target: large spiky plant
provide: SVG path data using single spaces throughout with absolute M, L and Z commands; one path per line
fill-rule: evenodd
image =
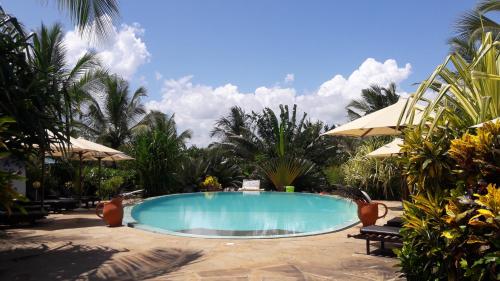
M 485 32 L 492 32 L 492 37 L 498 39 L 500 31 L 500 26 L 491 15 L 495 12 L 500 12 L 500 1 L 496 0 L 484 0 L 479 2 L 475 8 L 459 17 L 455 24 L 456 34 L 448 40 L 451 47 L 452 52 L 457 52 L 465 59 L 470 62 L 476 52 L 481 39 L 481 35 Z
M 423 132 L 426 128 L 432 134 L 435 127 L 439 125 L 450 126 L 459 130 L 465 129 L 473 125 L 490 120 L 500 116 L 500 42 L 494 39 L 492 32 L 483 33 L 480 46 L 469 63 L 460 53 L 454 53 L 448 56 L 443 63 L 436 68 L 429 78 L 421 83 L 408 105 L 412 110 L 408 110 L 408 116 L 412 121 L 416 114 L 420 111 L 418 103 L 426 105 L 420 125 Z
M 286 140 L 285 131 L 285 124 L 279 124 L 279 131 L 277 135 L 278 141 L 275 148 L 277 156 L 269 158 L 260 163 L 260 167 L 265 175 L 267 176 L 277 190 L 284 190 L 284 187 L 290 185 L 299 177 L 305 175 L 314 168 L 314 164 L 306 159 L 300 158 L 292 153 L 287 154 L 287 147 L 291 144 Z

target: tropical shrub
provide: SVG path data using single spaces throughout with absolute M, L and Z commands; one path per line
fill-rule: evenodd
M 437 130 L 433 135 L 426 138 L 424 132 L 419 128 L 410 128 L 404 131 L 404 143 L 399 151 L 405 155 L 401 158 L 402 170 L 407 182 L 407 185 L 411 193 L 416 194 L 423 192 L 427 192 L 431 194 L 442 193 L 443 189 L 453 188 L 452 183 L 454 179 L 451 173 L 453 166 L 453 161 L 447 155 L 451 140 L 454 136 L 452 131 L 444 128 Z
M 211 176 L 207 176 L 204 181 L 200 184 L 200 188 L 206 190 L 211 191 L 220 190 L 222 186 L 221 185 L 218 180 L 217 177 Z
M 405 210 L 405 226 L 402 231 L 404 242 L 402 249 L 398 251 L 401 268 L 408 280 L 497 280 L 500 276 L 500 189 L 491 183 L 486 189 L 486 194 L 482 195 L 478 194 L 471 199 L 463 197 L 453 197 L 443 200 L 423 194 L 415 196 L 412 203 L 406 202 L 404 206 Z
M 447 153 L 430 154 L 439 157 L 428 157 L 427 166 L 438 166 L 427 171 L 420 169 L 414 172 L 415 177 L 409 177 L 409 183 L 416 183 L 412 202 L 404 202 L 404 214 L 405 224 L 402 232 L 404 244 L 398 253 L 401 263 L 402 271 L 409 280 L 498 280 L 500 271 L 500 191 L 498 187 L 500 183 L 499 171 L 500 121 L 495 124 L 490 122 L 479 128 L 475 134 L 466 133 L 462 137 L 452 141 Z M 423 142 L 420 154 L 412 154 L 407 161 L 422 161 L 422 151 L 435 151 L 430 144 Z M 432 174 L 433 178 L 425 179 Z
M 190 138 L 190 131 L 185 131 L 178 134 L 173 115 L 169 116 L 159 112 L 151 111 L 143 120 L 136 130 L 131 145 L 132 154 L 135 159 L 135 167 L 139 177 L 140 184 L 144 189 L 146 196 L 152 196 L 165 194 L 182 191 L 182 187 L 179 185 L 178 176 L 182 161 L 185 157 L 184 152 L 186 139 Z
M 22 179 L 17 175 L 8 171 L 4 171 L 0 170 L 0 207 L 6 210 L 10 214 L 12 207 L 16 206 L 14 199 L 21 200 L 26 199 L 14 189 L 12 185 L 12 180 Z M 9 150 L 5 142 L 5 136 L 3 135 L 9 136 L 9 132 L 8 129 L 9 125 L 15 122 L 12 118 L 6 117 L 0 117 L 0 160 L 10 156 Z
M 97 192 L 97 195 L 101 198 L 110 198 L 117 194 L 118 191 L 124 182 L 124 178 L 120 176 L 114 176 L 107 179 L 102 182 L 101 187 Z
M 333 165 L 326 168 L 325 167 L 324 173 L 330 185 L 337 184 L 344 184 L 344 177 L 343 172 L 341 166 L 335 165 Z
M 355 154 L 348 159 L 345 163 L 340 166 L 343 177 L 343 182 L 349 185 L 358 187 L 366 191 L 375 198 L 395 199 L 399 199 L 401 194 L 401 172 L 394 158 L 379 159 L 371 157 L 365 155 L 388 142 L 386 138 L 377 139 L 377 137 L 364 142 L 356 149 Z

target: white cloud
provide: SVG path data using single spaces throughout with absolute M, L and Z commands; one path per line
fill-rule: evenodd
M 284 79 L 285 84 L 286 83 L 290 83 L 294 81 L 295 79 L 295 77 L 293 73 L 290 73 L 286 75 Z
M 121 75 L 126 79 L 130 79 L 141 65 L 149 61 L 151 54 L 148 52 L 147 47 L 142 38 L 145 31 L 137 22 L 131 25 L 122 24 L 120 28 L 113 27 L 112 31 L 107 40 L 103 43 L 90 43 L 79 35 L 77 30 L 73 30 L 66 33 L 64 39 L 65 45 L 67 52 L 67 60 L 70 65 L 74 65 L 79 58 L 88 51 L 92 50 L 96 52 L 104 67 L 108 68 L 112 72 Z
M 174 113 L 180 130 L 192 129 L 194 134 L 191 143 L 204 146 L 212 141 L 209 136 L 209 132 L 213 128 L 215 120 L 228 113 L 228 109 L 232 106 L 237 105 L 248 111 L 260 111 L 265 107 L 269 107 L 275 110 L 282 104 L 292 105 L 297 103 L 299 111 L 306 111 L 311 119 L 318 119 L 330 123 L 341 123 L 345 121 L 346 114 L 345 107 L 350 100 L 359 97 L 362 89 L 374 84 L 386 86 L 391 82 L 399 83 L 407 78 L 411 71 L 411 64 L 399 68 L 395 60 L 388 60 L 383 63 L 379 62 L 374 59 L 370 58 L 362 63 L 359 68 L 346 78 L 341 75 L 336 75 L 331 79 L 323 83 L 315 92 L 307 94 L 298 94 L 294 88 L 281 86 L 267 87 L 263 86 L 250 93 L 241 93 L 236 85 L 231 84 L 215 87 L 192 83 L 193 76 L 186 76 L 179 79 L 169 79 L 164 81 L 161 100 L 154 100 L 147 103 L 147 109 L 158 110 L 169 113 Z
M 156 71 L 155 72 L 155 78 L 156 80 L 160 80 L 164 77 L 163 76 L 160 72 Z

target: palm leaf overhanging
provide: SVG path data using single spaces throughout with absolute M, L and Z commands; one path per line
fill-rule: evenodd
M 429 78 L 421 83 L 414 95 L 414 99 L 409 100 L 409 110 L 407 116 L 412 121 L 419 109 L 418 103 L 423 103 L 427 105 L 423 113 L 423 117 L 420 125 L 422 129 L 428 127 L 430 133 L 437 125 L 448 125 L 458 129 L 464 129 L 473 125 L 494 119 L 500 115 L 500 61 L 499 52 L 500 42 L 494 39 L 491 31 L 483 34 L 480 46 L 469 63 L 460 53 L 454 53 L 448 56 L 443 63 L 436 68 Z
M 396 87 L 395 83 L 390 83 L 388 87 L 383 87 L 376 85 L 372 85 L 368 88 L 362 90 L 361 95 L 361 99 L 352 100 L 346 107 L 349 119 L 354 120 L 361 117 L 362 115 L 371 113 L 379 110 L 391 105 L 395 103 L 399 100 L 399 96 L 396 92 Z

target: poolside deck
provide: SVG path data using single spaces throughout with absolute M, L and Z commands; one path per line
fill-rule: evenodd
M 365 255 L 365 241 L 345 238 L 348 233 L 357 233 L 360 225 L 334 233 L 308 237 L 273 239 L 240 240 L 188 238 L 153 233 L 126 227 L 113 228 L 105 227 L 102 221 L 91 210 L 52 215 L 46 220 L 35 227 L 0 229 L 0 280 L 190 280 L 251 280 L 348 280 L 352 281 L 365 280 L 399 280 L 396 265 L 398 260 L 394 258 Z M 401 202 L 385 202 L 390 208 L 387 220 L 399 214 Z

